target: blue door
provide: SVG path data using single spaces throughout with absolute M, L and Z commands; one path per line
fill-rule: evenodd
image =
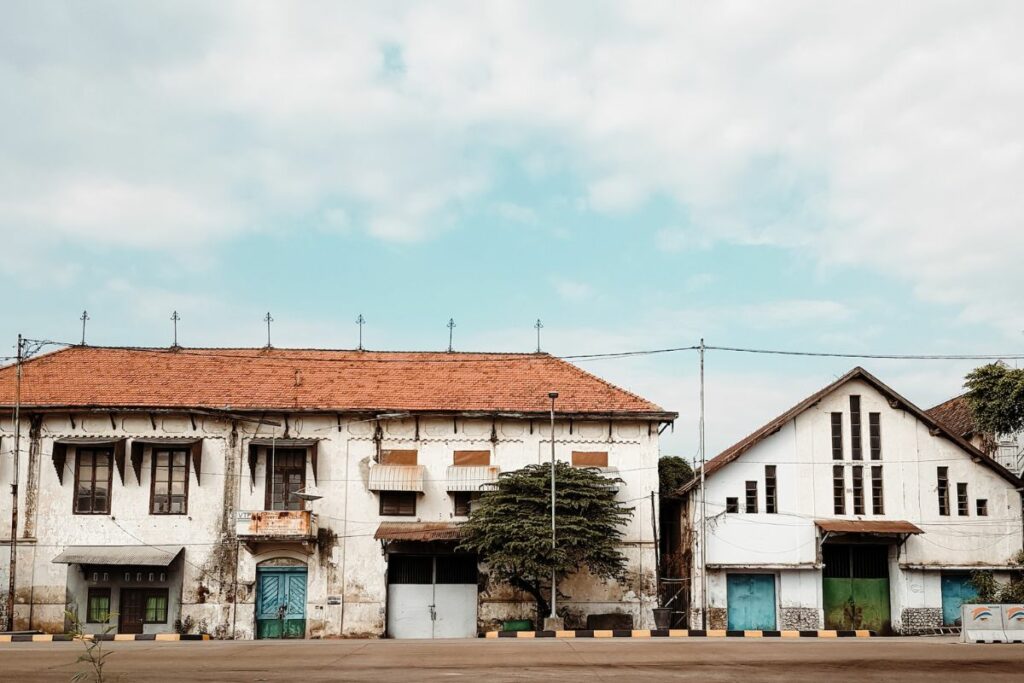
M 941 585 L 943 620 L 943 625 L 959 625 L 961 616 L 961 605 L 976 600 L 978 592 L 970 582 L 970 576 L 966 574 L 949 574 L 943 573 L 941 577 Z
M 776 630 L 775 576 L 771 574 L 727 574 L 728 630 Z
M 305 567 L 271 567 L 257 569 L 256 624 L 256 638 L 303 638 L 305 633 L 306 584 L 307 572 Z

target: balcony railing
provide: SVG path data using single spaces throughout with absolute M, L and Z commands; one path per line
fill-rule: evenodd
M 254 511 L 238 511 L 236 518 L 236 536 L 243 541 L 285 541 L 306 542 L 315 541 L 318 531 L 317 516 L 308 510 L 256 510 Z

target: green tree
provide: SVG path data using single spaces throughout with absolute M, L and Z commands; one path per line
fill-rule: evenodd
M 672 497 L 678 489 L 694 478 L 694 472 L 689 463 L 679 456 L 664 456 L 658 460 L 658 468 L 661 497 Z
M 557 549 L 551 552 L 550 464 L 531 465 L 517 471 L 502 473 L 492 490 L 485 492 L 473 507 L 468 521 L 463 527 L 461 549 L 477 553 L 488 566 L 492 577 L 528 593 L 535 599 L 539 616 L 548 615 L 551 573 L 553 568 L 559 578 L 585 568 L 599 578 L 620 579 L 625 567 L 625 559 L 619 549 L 624 525 L 632 515 L 633 508 L 616 499 L 616 483 L 622 480 L 604 477 L 597 469 L 574 467 L 560 461 L 556 466 L 556 523 Z
M 967 399 L 979 430 L 994 435 L 1012 434 L 1024 430 L 1024 369 L 1012 369 L 1001 363 L 993 363 L 976 368 L 965 377 L 965 386 L 968 390 Z

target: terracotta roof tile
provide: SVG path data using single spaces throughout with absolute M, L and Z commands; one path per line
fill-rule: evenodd
M 676 416 L 649 401 L 606 382 L 563 360 L 544 354 L 404 352 L 280 349 L 137 349 L 90 347 L 72 347 L 30 360 L 23 367 L 22 404 L 30 407 L 109 407 L 194 408 L 248 410 L 286 410 L 545 413 L 549 406 L 548 391 L 559 391 L 557 410 L 562 414 L 646 415 L 670 420 Z M 0 368 L 0 405 L 14 405 L 15 371 L 11 366 Z
M 925 411 L 932 418 L 960 436 L 968 439 L 976 433 L 976 425 L 971 410 L 965 395 L 960 395 L 935 406 Z

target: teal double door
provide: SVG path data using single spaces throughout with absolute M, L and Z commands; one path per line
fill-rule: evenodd
M 975 601 L 978 596 L 978 590 L 970 583 L 970 575 L 965 573 L 942 573 L 941 578 L 941 589 L 943 620 L 943 625 L 960 625 L 961 619 L 961 605 Z
M 269 567 L 257 569 L 256 622 L 256 638 L 301 638 L 305 637 L 306 614 L 307 571 L 305 567 Z
M 727 574 L 727 629 L 736 631 L 749 630 L 776 630 L 776 599 L 774 574 Z

